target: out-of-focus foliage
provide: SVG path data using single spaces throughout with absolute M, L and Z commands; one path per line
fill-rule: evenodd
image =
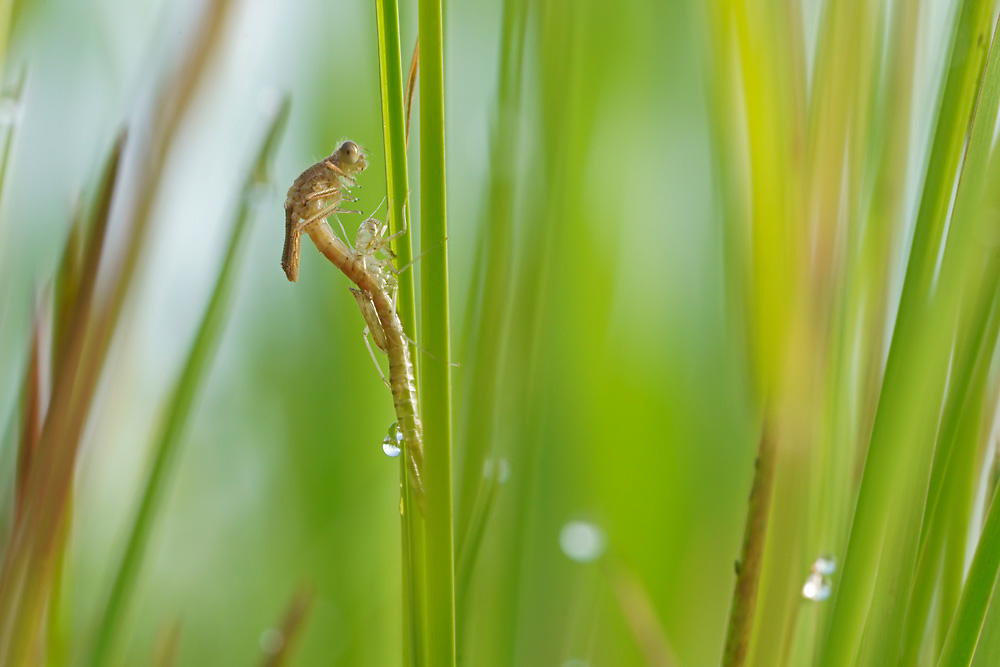
M 976 551 L 982 524 L 994 526 L 997 301 L 997 159 L 992 152 L 1000 58 L 989 59 L 995 4 L 988 0 L 753 3 L 749 1 L 497 2 L 445 5 L 445 123 L 453 381 L 456 608 L 459 665 L 712 665 L 722 659 L 731 605 L 751 604 L 746 665 L 936 664 L 941 651 L 957 660 L 982 632 L 974 665 L 994 665 L 1000 645 L 1000 611 L 988 606 L 1000 552 L 989 539 Z M 356 207 L 371 213 L 386 193 L 375 8 L 367 2 L 228 0 L 50 2 L 17 4 L 3 65 L 0 129 L 10 139 L 0 196 L 0 535 L 5 552 L 0 587 L 0 649 L 6 657 L 44 656 L 46 664 L 87 664 L 164 424 L 171 423 L 170 399 L 215 284 L 235 212 L 247 200 L 249 220 L 217 351 L 206 359 L 137 571 L 117 624 L 110 664 L 244 665 L 279 658 L 292 664 L 394 665 L 404 656 L 398 461 L 381 452 L 393 402 L 364 349 L 361 319 L 345 279 L 305 242 L 299 283 L 287 283 L 280 267 L 285 191 L 295 177 L 348 136 L 370 151 Z M 774 474 L 756 598 L 731 598 L 762 422 L 768 425 Z M 268 115 L 285 93 L 292 109 L 265 184 L 241 200 Z M 821 553 L 836 559 L 828 601 L 804 600 L 803 586 Z M 416 3 L 399 5 L 404 74 L 417 32 Z M 409 137 L 409 187 L 419 192 L 419 133 Z M 24 472 L 36 444 L 53 475 Z M 20 562 L 29 601 L 12 595 Z M 413 205 L 411 231 L 418 249 L 421 207 Z M 107 158 L 125 129 L 119 164 Z M 105 234 L 99 262 L 87 252 Z M 359 216 L 340 216 L 351 236 Z

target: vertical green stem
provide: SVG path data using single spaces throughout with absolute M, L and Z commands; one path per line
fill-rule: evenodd
M 395 0 L 375 0 L 379 48 L 379 65 L 387 189 L 392 233 L 409 226 L 409 193 L 406 148 L 406 136 L 398 5 Z M 403 456 L 401 460 L 402 515 L 401 538 L 402 542 L 403 620 L 403 650 L 404 664 L 421 665 L 426 647 L 425 603 L 427 599 L 424 559 L 424 524 L 407 478 L 407 471 Z M 416 328 L 413 271 L 404 271 L 399 276 L 396 308 L 405 331 L 413 337 Z M 412 251 L 411 234 L 405 234 L 395 240 L 395 249 L 399 267 L 411 263 Z M 419 363 L 418 357 L 413 360 L 416 367 Z
M 445 183 L 443 39 L 442 0 L 420 0 L 418 10 L 419 41 L 421 45 L 420 104 L 421 247 L 425 250 L 441 245 L 421 260 L 421 325 L 423 346 L 434 356 L 420 368 L 420 395 L 424 428 L 426 513 L 427 640 L 428 663 L 437 667 L 455 665 L 455 604 L 451 472 L 451 398 L 447 250 Z
M 376 10 L 379 44 L 379 58 L 383 135 L 385 151 L 387 190 L 392 234 L 408 225 L 408 179 L 405 131 L 405 114 L 401 63 L 398 6 L 394 0 L 376 0 Z M 399 287 L 397 302 L 397 310 L 406 332 L 415 331 L 414 285 L 412 271 L 403 271 L 398 279 Z M 412 254 L 411 235 L 405 234 L 395 240 L 394 250 L 398 257 L 398 266 L 404 266 L 411 262 Z

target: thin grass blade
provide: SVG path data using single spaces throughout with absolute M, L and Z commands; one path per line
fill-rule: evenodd
M 421 343 L 438 361 L 425 363 L 418 367 L 424 434 L 424 478 L 426 497 L 427 660 L 429 665 L 447 667 L 455 664 L 456 650 L 453 517 L 452 510 L 452 419 L 451 361 L 445 171 L 443 9 L 441 0 L 418 0 L 418 24 L 422 69 L 419 79 L 420 97 L 420 172 L 421 248 L 423 252 L 442 244 L 421 260 Z
M 476 549 L 470 543 L 470 535 L 482 535 L 483 526 L 473 525 L 473 521 L 486 521 L 490 514 L 475 511 L 494 490 L 482 482 L 482 470 L 494 447 L 498 402 L 499 380 L 507 336 L 503 334 L 509 323 L 513 262 L 515 188 L 521 123 L 521 94 L 525 35 L 528 13 L 526 3 L 521 0 L 507 0 L 504 4 L 497 99 L 499 112 L 491 141 L 488 192 L 483 211 L 475 282 L 470 283 L 466 302 L 469 315 L 463 346 L 469 356 L 468 380 L 463 415 L 461 462 L 455 528 L 458 551 L 469 569 L 475 561 Z M 463 586 L 456 591 L 459 598 L 466 594 Z
M 409 135 L 409 104 L 404 104 L 398 7 L 396 0 L 375 0 L 378 33 L 380 84 L 386 166 L 387 194 L 389 201 L 390 233 L 394 233 L 405 228 L 412 230 L 409 221 L 410 206 L 406 149 Z M 422 665 L 426 641 L 426 582 L 424 558 L 424 526 L 406 465 L 401 463 L 402 514 L 401 535 L 403 561 L 402 565 L 403 597 L 403 665 Z M 413 333 L 416 339 L 415 291 L 412 271 L 405 271 L 399 276 L 396 308 L 404 331 Z M 412 232 L 396 238 L 394 248 L 400 267 L 412 262 Z M 416 74 L 417 53 L 415 50 L 410 82 Z M 419 355 L 412 362 L 419 368 Z M 419 382 L 419 372 L 414 379 Z
M 262 663 L 263 667 L 280 667 L 288 663 L 292 656 L 297 643 L 307 619 L 315 597 L 314 592 L 308 588 L 303 588 L 295 594 L 290 602 L 279 627 L 279 643 L 277 649 L 266 656 Z
M 941 109 L 888 361 L 856 507 L 844 567 L 820 661 L 824 667 L 847 665 L 854 659 L 870 604 L 883 542 L 884 528 L 901 480 L 918 481 L 924 458 L 932 448 L 925 440 L 933 433 L 940 396 L 935 400 L 934 392 L 943 391 L 945 366 L 949 344 L 939 338 L 945 333 L 939 326 L 925 327 L 937 249 L 959 159 L 979 87 L 983 50 L 980 44 L 990 19 L 985 3 L 972 0 L 960 8 Z M 944 310 L 934 322 L 955 321 L 947 303 Z M 975 184 L 966 184 L 970 191 L 965 195 L 976 202 Z M 976 165 L 966 164 L 965 174 L 976 174 Z M 912 475 L 901 474 L 905 464 L 914 466 Z M 923 354 L 930 347 L 938 355 L 932 359 Z
M 941 655 L 937 663 L 941 667 L 956 667 L 960 665 L 971 665 L 1000 567 L 1000 499 L 994 497 L 966 580 L 956 614 L 948 633 Z
M 116 570 L 95 640 L 91 664 L 104 665 L 111 657 L 117 632 L 121 629 L 125 612 L 146 548 L 162 494 L 168 484 L 179 449 L 182 435 L 205 373 L 212 359 L 226 315 L 246 228 L 249 222 L 254 191 L 280 135 L 287 113 L 288 101 L 285 97 L 268 120 L 268 127 L 245 186 L 233 221 L 227 250 L 210 299 L 182 371 L 173 390 L 166 412 L 164 424 L 152 451 L 153 459 L 131 527 L 123 556 Z

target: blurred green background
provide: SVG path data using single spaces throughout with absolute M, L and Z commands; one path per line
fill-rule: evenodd
M 506 460 L 510 475 L 498 492 L 463 615 L 467 664 L 556 665 L 577 658 L 597 664 L 640 664 L 641 658 L 615 595 L 622 571 L 640 582 L 683 664 L 711 664 L 719 656 L 756 437 L 743 360 L 725 325 L 720 231 L 714 217 L 703 71 L 704 27 L 696 2 L 582 5 L 570 12 L 579 43 L 561 53 L 544 54 L 539 24 L 527 27 L 522 132 L 515 151 L 516 201 L 515 295 L 505 329 L 474 334 L 506 338 L 504 394 L 492 456 Z M 148 446 L 219 265 L 226 222 L 254 149 L 262 108 L 282 90 L 291 96 L 291 113 L 266 192 L 257 200 L 222 342 L 183 439 L 181 458 L 153 534 L 126 630 L 128 663 L 144 663 L 165 627 L 180 623 L 180 664 L 249 664 L 299 585 L 313 586 L 316 595 L 294 664 L 390 665 L 400 657 L 398 468 L 379 446 L 392 416 L 392 401 L 363 348 L 361 319 L 344 280 L 305 242 L 300 281 L 290 285 L 279 268 L 284 191 L 298 173 L 349 136 L 372 151 L 357 206 L 370 213 L 385 196 L 374 11 L 368 2 L 248 1 L 235 3 L 218 53 L 169 147 L 165 179 L 155 199 L 152 231 L 104 372 L 83 445 L 66 578 L 64 619 L 72 646 L 81 647 L 94 625 L 148 459 Z M 23 99 L 7 111 L 16 129 L 3 197 L 0 334 L 0 403 L 10 415 L 17 397 L 35 296 L 52 280 L 74 207 L 123 121 L 145 122 L 163 73 L 178 56 L 205 3 L 62 1 L 18 5 L 5 71 L 27 70 Z M 490 128 L 496 124 L 500 5 L 450 3 L 446 10 L 447 127 L 451 287 L 458 460 L 463 456 L 463 410 L 477 399 L 465 357 L 477 341 L 463 339 L 479 230 L 486 216 Z M 615 568 L 573 562 L 559 550 L 560 527 L 581 518 L 605 531 Z M 552 100 L 541 87 L 543 57 L 581 78 L 576 101 Z M 573 126 L 571 165 L 554 160 L 545 113 Z M 407 62 L 415 39 L 415 8 L 403 3 L 401 37 Z M 524 285 L 516 274 L 532 270 L 543 280 Z M 12 461 L 14 443 L 8 430 L 2 459 Z
M 722 190 L 711 134 L 712 96 L 713 51 L 706 9 L 696 0 L 527 3 L 518 94 L 505 97 L 497 81 L 510 36 L 502 36 L 502 3 L 447 3 L 445 7 L 446 120 L 451 308 L 457 513 L 479 517 L 478 547 L 474 561 L 457 560 L 459 660 L 468 665 L 637 665 L 651 662 L 648 647 L 668 647 L 678 665 L 717 665 L 723 642 L 760 426 L 760 405 L 748 356 L 739 273 L 727 259 Z M 171 628 L 179 628 L 178 665 L 253 665 L 265 659 L 289 601 L 303 587 L 315 595 L 290 660 L 299 665 L 394 665 L 401 660 L 399 469 L 381 450 L 393 403 L 363 347 L 361 316 L 343 278 L 304 241 L 299 283 L 287 283 L 280 268 L 285 190 L 301 171 L 350 137 L 371 151 L 357 206 L 369 214 L 385 196 L 375 11 L 368 1 L 233 1 L 221 36 L 166 148 L 166 164 L 152 201 L 151 228 L 111 344 L 81 443 L 57 629 L 68 655 L 81 656 L 95 628 L 150 459 L 150 447 L 219 268 L 230 220 L 269 109 L 287 92 L 292 108 L 265 186 L 257 192 L 220 346 L 208 366 L 122 627 L 121 664 L 147 664 Z M 36 304 L 51 288 L 77 206 L 91 195 L 109 148 L 123 124 L 138 135 L 164 103 L 160 96 L 211 2 L 46 1 L 15 3 L 3 79 L 8 90 L 24 72 L 23 94 L 0 102 L 0 120 L 13 135 L 0 209 L 0 489 L 13 485 L 21 387 Z M 944 29 L 935 23 L 938 2 L 923 17 L 915 100 L 933 98 Z M 604 557 L 580 563 L 560 548 L 560 532 L 572 521 L 587 521 L 605 537 Z M 500 217 L 511 225 L 493 291 L 481 287 L 490 245 L 487 232 Z M 127 207 L 137 144 L 127 144 L 109 234 L 113 248 Z M 400 5 L 404 74 L 416 36 L 416 6 Z M 802 15 L 807 44 L 815 42 L 821 2 L 805 2 Z M 412 191 L 418 190 L 416 131 L 409 147 Z M 919 101 L 913 113 L 917 130 L 928 123 Z M 350 235 L 361 218 L 340 216 Z

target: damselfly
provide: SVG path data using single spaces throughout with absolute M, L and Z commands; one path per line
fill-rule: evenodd
M 350 194 L 350 187 L 358 184 L 354 176 L 366 168 L 367 164 L 362 148 L 355 142 L 348 140 L 343 142 L 330 156 L 303 171 L 288 190 L 285 203 L 285 237 L 281 265 L 288 279 L 293 282 L 297 281 L 299 264 L 301 234 L 308 225 L 316 221 L 323 220 L 332 213 L 343 212 L 355 212 L 339 208 L 341 201 L 357 201 Z
M 395 308 L 395 276 L 399 271 L 392 265 L 384 226 L 374 220 L 374 232 L 369 245 L 368 237 L 358 232 L 364 250 L 351 249 L 346 243 L 335 236 L 325 217 L 336 210 L 344 192 L 333 193 L 327 188 L 326 195 L 336 194 L 336 201 L 308 215 L 299 214 L 318 198 L 309 194 L 321 191 L 304 187 L 312 177 L 308 175 L 315 165 L 298 178 L 289 191 L 286 207 L 286 257 L 295 259 L 286 266 L 298 269 L 298 238 L 301 233 L 308 234 L 319 251 L 344 273 L 357 289 L 353 291 L 369 327 L 375 334 L 376 344 L 388 355 L 390 372 L 388 382 L 393 395 L 394 407 L 406 454 L 413 490 L 422 505 L 422 427 L 419 416 L 414 373 L 406 336 Z M 294 253 L 288 253 L 289 234 L 295 237 Z M 380 260 L 373 248 L 382 252 L 386 258 Z M 293 274 L 286 268 L 288 280 L 294 280 Z M 348 173 L 337 178 L 354 180 Z M 363 164 L 354 173 L 364 169 Z M 369 229 L 363 222 L 362 229 Z

